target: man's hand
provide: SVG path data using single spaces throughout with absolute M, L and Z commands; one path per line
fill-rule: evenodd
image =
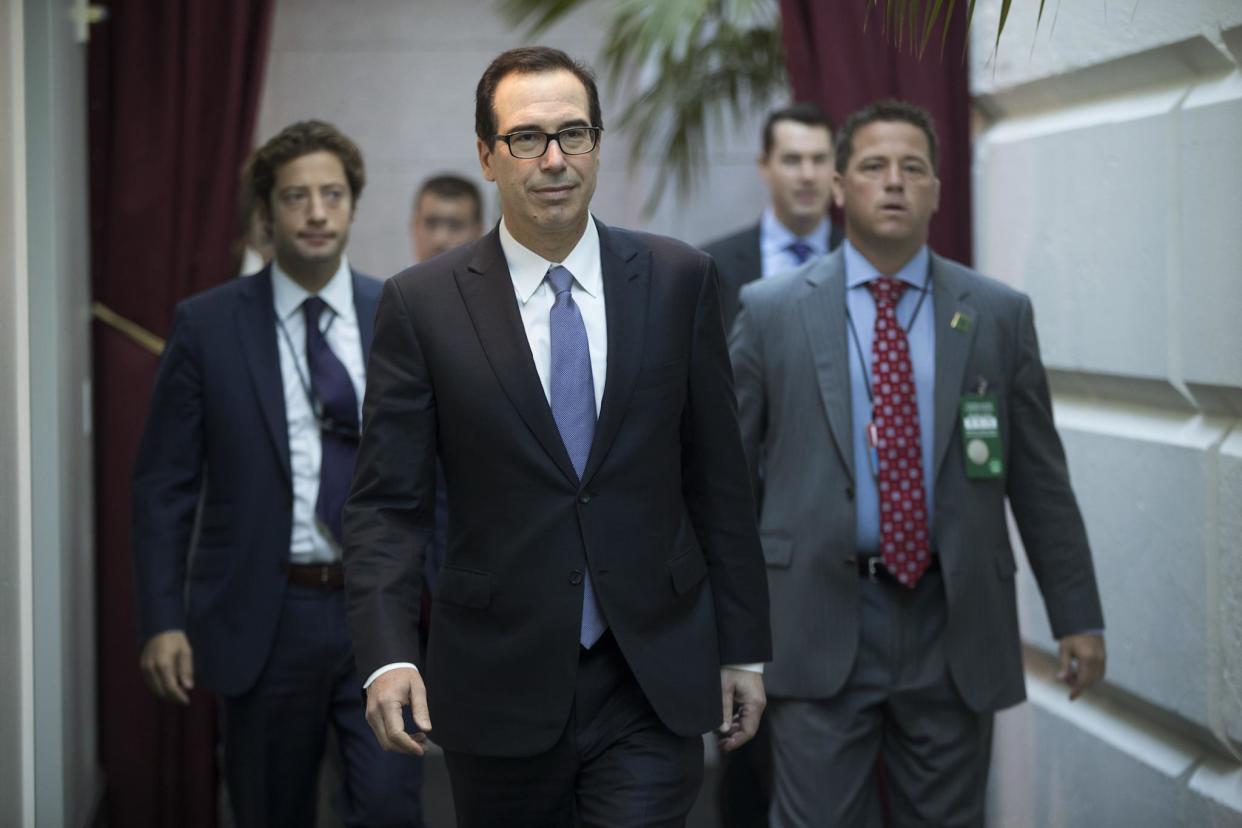
M 422 756 L 425 751 L 426 733 L 432 728 L 427 704 L 425 688 L 417 669 L 406 667 L 391 670 L 378 676 L 367 690 L 366 718 L 380 745 L 386 751 L 418 755 Z M 422 731 L 411 734 L 404 729 L 403 709 L 407 704 L 411 707 L 415 725 Z
M 144 645 L 140 658 L 140 667 L 145 683 L 159 699 L 189 705 L 189 692 L 194 687 L 192 648 L 184 632 L 179 630 L 171 630 L 152 636 Z
M 766 705 L 766 697 L 761 673 L 724 666 L 721 670 L 721 680 L 723 723 L 717 730 L 719 748 L 725 752 L 735 750 L 753 738 L 758 729 L 761 717 Z
M 1105 643 L 1102 635 L 1090 634 L 1078 634 L 1064 636 L 1060 641 L 1060 667 L 1056 678 L 1071 687 L 1070 700 L 1075 699 L 1088 688 L 1102 679 L 1105 673 L 1106 663 Z

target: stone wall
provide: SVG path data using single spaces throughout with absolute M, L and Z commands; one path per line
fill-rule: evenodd
M 994 824 L 1096 826 L 1242 825 L 1242 449 L 1242 73 L 1242 5 L 1234 0 L 1154 0 L 1051 3 L 1037 32 L 1035 0 L 1015 3 L 998 52 L 993 51 L 999 1 L 980 2 L 972 40 L 972 91 L 987 124 L 976 143 L 976 265 L 1031 294 L 1072 474 L 1086 517 L 1104 601 L 1110 662 L 1107 688 L 1072 704 L 1053 678 L 1055 648 L 1034 581 L 1022 576 L 1022 621 L 1028 652 L 1030 703 L 1000 715 L 990 798 Z

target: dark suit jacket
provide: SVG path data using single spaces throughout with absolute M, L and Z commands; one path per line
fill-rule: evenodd
M 287 423 L 277 341 L 270 267 L 253 276 L 232 281 L 180 302 L 160 366 L 133 475 L 133 537 L 142 637 L 170 630 L 186 630 L 194 649 L 196 683 L 225 695 L 241 694 L 255 682 L 272 646 L 284 593 L 292 527 L 292 492 Z M 354 272 L 354 298 L 364 355 L 370 346 L 381 283 Z M 198 533 L 193 555 L 189 555 L 198 510 Z
M 446 556 L 433 609 L 426 679 L 435 739 L 447 749 L 481 755 L 534 755 L 552 746 L 566 725 L 574 693 L 584 568 L 589 565 L 598 599 L 621 650 L 659 718 L 678 735 L 701 734 L 720 723 L 719 665 L 765 661 L 770 653 L 766 582 L 737 424 L 731 376 L 710 257 L 674 240 L 599 226 L 608 344 L 606 384 L 593 444 L 582 480 L 574 473 L 537 375 L 498 232 L 397 275 L 384 287 L 370 362 L 363 437 L 352 494 L 345 511 L 347 603 L 360 673 L 365 676 L 384 664 L 415 659 L 420 559 L 433 525 L 432 485 L 438 450 L 451 503 Z
M 738 309 L 739 294 L 744 285 L 762 277 L 762 260 L 760 242 L 760 225 L 755 223 L 752 227 L 703 245 L 702 249 L 714 258 L 718 269 L 720 284 L 720 301 L 725 331 L 730 331 Z M 841 244 L 843 237 L 840 229 L 835 223 L 829 222 L 828 251 L 834 250 Z
M 1056 636 L 1104 627 L 1086 531 L 1069 481 L 1064 452 L 1055 427 L 1029 299 L 1013 289 L 933 254 L 931 268 L 935 315 L 934 480 L 933 546 L 941 560 L 948 608 L 944 645 L 951 675 L 966 704 L 978 711 L 1004 708 L 1025 698 L 1014 584 L 1016 566 L 1004 506 L 1009 501 Z M 763 456 L 764 488 L 760 526 L 772 597 L 775 657 L 764 678 L 770 696 L 829 698 L 843 687 L 854 663 L 859 637 L 860 587 L 856 564 L 855 477 L 870 470 L 855 468 L 850 394 L 843 255 L 840 251 L 785 274 L 746 286 L 730 342 L 744 443 L 754 475 Z M 998 398 L 1005 476 L 994 480 L 967 479 L 958 414 L 960 396 L 975 391 L 982 376 Z M 950 324 L 957 313 L 968 324 Z

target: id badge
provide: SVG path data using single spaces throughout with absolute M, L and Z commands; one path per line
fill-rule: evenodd
M 968 394 L 962 396 L 960 403 L 960 415 L 967 477 L 971 479 L 996 479 L 1002 477 L 1004 472 L 999 424 L 997 397 L 993 394 Z

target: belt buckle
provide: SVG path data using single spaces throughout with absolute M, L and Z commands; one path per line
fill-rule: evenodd
M 882 566 L 883 560 L 882 556 L 872 556 L 868 558 L 867 565 L 868 576 L 872 583 L 878 583 L 878 567 Z

